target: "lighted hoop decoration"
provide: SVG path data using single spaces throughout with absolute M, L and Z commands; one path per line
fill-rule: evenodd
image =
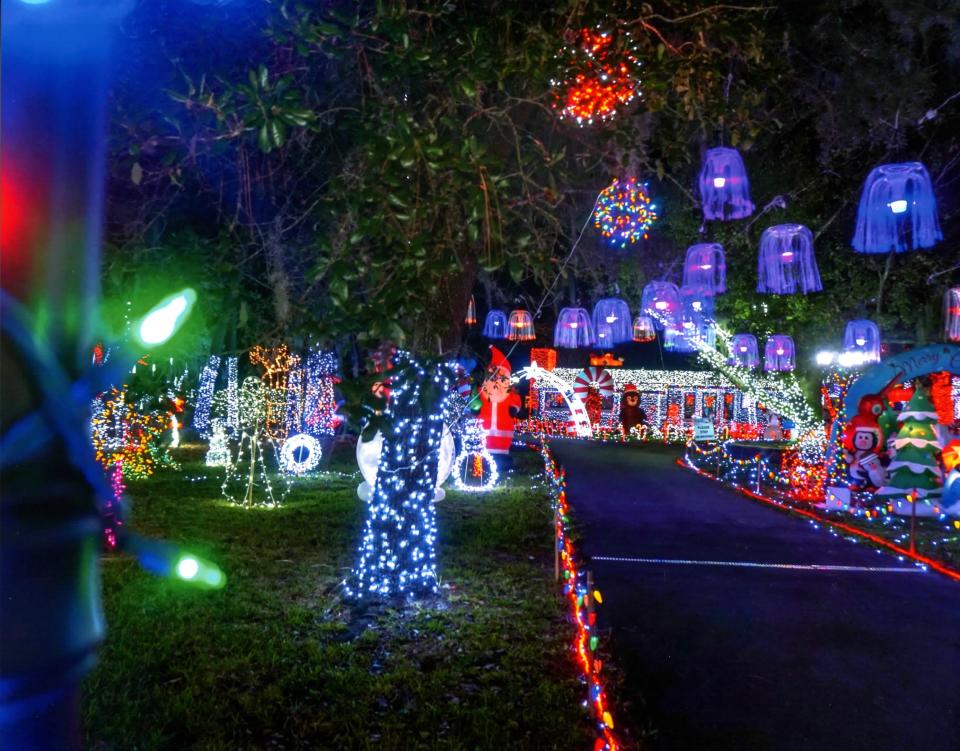
M 647 185 L 638 183 L 636 179 L 631 177 L 624 180 L 616 179 L 600 193 L 594 213 L 594 224 L 604 237 L 608 239 L 610 244 L 622 248 L 649 237 L 648 231 L 657 219 L 656 208 L 646 190 Z
M 596 121 L 604 122 L 613 118 L 618 111 L 632 102 L 639 92 L 640 81 L 639 77 L 640 61 L 637 55 L 636 44 L 627 28 L 604 29 L 599 26 L 593 29 L 584 28 L 577 32 L 575 38 L 556 56 L 564 67 L 561 77 L 551 80 L 554 108 L 562 119 L 571 119 L 580 126 L 589 125 Z
M 302 476 L 317 466 L 322 455 L 322 450 L 318 441 L 308 434 L 300 433 L 289 437 L 283 444 L 280 454 L 280 466 L 285 472 L 298 476 Z

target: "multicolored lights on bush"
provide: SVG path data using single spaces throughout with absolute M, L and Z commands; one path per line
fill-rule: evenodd
M 554 100 L 552 105 L 562 119 L 571 119 L 581 126 L 610 120 L 640 93 L 640 61 L 637 55 L 636 45 L 629 31 L 624 28 L 605 29 L 598 26 L 594 29 L 584 28 L 577 32 L 574 39 L 556 56 L 566 68 L 561 78 L 551 80 Z
M 576 551 L 568 533 L 569 516 L 570 512 L 566 497 L 564 471 L 553 458 L 548 445 L 545 441 L 541 449 L 549 490 L 554 501 L 557 572 L 562 577 L 564 597 L 570 602 L 572 620 L 576 629 L 573 647 L 582 676 L 588 687 L 588 699 L 586 703 L 596 724 L 597 736 L 592 751 L 615 751 L 622 747 L 614 731 L 614 723 L 601 674 L 602 662 L 597 656 L 598 641 L 595 606 L 603 602 L 601 594 L 591 586 L 589 575 L 578 563 Z
M 658 218 L 655 205 L 646 191 L 646 184 L 641 184 L 633 177 L 624 180 L 616 179 L 600 193 L 594 213 L 594 224 L 611 245 L 623 248 L 649 236 L 648 232 L 652 225 Z

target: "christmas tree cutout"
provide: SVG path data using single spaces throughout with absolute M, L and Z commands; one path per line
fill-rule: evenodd
M 899 430 L 894 446 L 896 450 L 895 458 L 888 468 L 890 478 L 887 485 L 878 491 L 879 496 L 904 497 L 910 494 L 916 499 L 942 493 L 942 471 L 939 465 L 940 445 L 936 435 L 937 414 L 925 393 L 919 387 L 898 418 Z

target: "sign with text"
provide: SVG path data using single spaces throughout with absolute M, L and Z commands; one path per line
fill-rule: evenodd
M 960 346 L 952 344 L 942 344 L 923 347 L 907 351 L 886 359 L 866 369 L 850 387 L 845 400 L 845 414 L 848 419 L 856 414 L 861 399 L 866 395 L 878 393 L 894 382 L 906 382 L 922 375 L 944 371 L 960 376 Z
M 716 441 L 715 427 L 712 421 L 708 418 L 694 418 L 693 423 L 693 435 L 694 441 Z

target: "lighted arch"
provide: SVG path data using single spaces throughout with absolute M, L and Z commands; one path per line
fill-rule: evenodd
M 514 375 L 513 380 L 518 382 L 525 379 L 536 380 L 545 382 L 560 393 L 570 411 L 577 437 L 590 439 L 593 435 L 592 427 L 582 400 L 573 391 L 573 387 L 552 372 L 544 369 L 535 363 L 518 371 Z

